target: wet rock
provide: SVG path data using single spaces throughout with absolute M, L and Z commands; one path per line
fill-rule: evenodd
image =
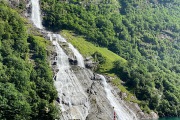
M 59 70 L 60 69 L 55 69 L 56 74 Z
M 97 74 L 93 73 L 93 76 L 90 77 L 92 81 L 93 80 L 101 80 L 101 77 Z
M 120 97 L 123 99 L 127 98 L 127 93 L 121 92 L 120 93 Z
M 84 63 L 85 61 L 85 67 L 89 69 L 94 70 L 97 68 L 98 63 L 94 62 L 93 61 L 93 57 L 91 56 L 87 57 L 86 56 Z
M 73 65 L 77 65 L 78 63 L 77 59 L 74 57 L 69 58 L 71 57 L 68 58 L 70 64 Z
M 105 77 L 107 81 L 107 82 L 111 82 L 114 78 L 110 76 L 105 76 Z
M 52 65 L 57 65 L 57 62 L 53 62 Z
M 56 75 L 52 78 L 56 81 L 57 76 Z
M 60 103 L 60 99 L 59 97 L 55 100 L 59 103 Z
M 57 57 L 57 52 L 52 52 L 51 55 L 55 57 L 56 55 Z

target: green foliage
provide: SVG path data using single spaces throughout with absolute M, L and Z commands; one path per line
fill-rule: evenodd
M 78 34 L 84 35 L 87 40 L 93 43 L 97 46 L 101 46 L 105 47 L 122 57 L 128 61 L 127 65 L 116 59 L 113 66 L 110 62 L 111 73 L 113 70 L 125 83 L 129 90 L 136 94 L 137 98 L 146 103 L 143 107 L 147 112 L 150 108 L 158 112 L 160 116 L 180 116 L 180 77 L 179 69 L 180 71 L 180 61 L 179 63 L 180 55 L 180 25 L 179 27 L 180 19 L 180 0 L 150 0 L 146 1 L 142 0 L 131 0 L 105 1 L 107 0 L 95 1 L 83 0 L 79 1 L 75 0 L 63 1 L 53 0 L 55 1 L 46 0 L 42 0 L 41 3 L 45 16 L 44 17 L 44 24 L 46 27 L 55 31 L 62 29 L 74 30 Z M 80 43 L 76 43 L 72 41 L 76 47 L 81 46 L 79 50 L 83 53 L 82 47 L 88 46 Z M 9 37 L 9 35 L 4 35 L 5 39 Z M 108 55 L 106 58 L 106 64 L 108 60 Z M 92 49 L 93 53 L 97 52 Z
M 30 105 L 27 101 L 25 97 L 22 93 L 18 93 L 20 92 L 14 87 L 14 84 L 8 83 L 0 83 L 0 111 L 1 109 L 0 118 L 3 119 L 8 119 L 8 120 L 12 119 L 17 120 L 22 119 L 20 120 L 25 120 L 30 118 L 31 109 Z
M 47 60 L 47 54 L 46 47 L 48 44 L 41 40 L 37 37 L 32 36 L 28 36 L 24 23 L 22 19 L 17 12 L 11 9 L 4 3 L 0 3 L 0 62 L 0 119 L 5 120 L 26 120 L 33 119 L 54 120 L 57 116 L 57 110 L 55 106 L 53 101 L 57 98 L 57 93 L 53 85 L 52 77 L 52 73 Z
M 92 55 L 96 62 L 98 62 L 100 64 L 104 64 L 106 62 L 106 58 L 105 57 L 104 58 L 102 54 L 96 51 L 93 55 Z

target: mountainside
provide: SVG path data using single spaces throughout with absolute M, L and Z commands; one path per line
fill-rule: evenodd
M 110 0 L 93 1 L 83 0 L 69 0 L 65 1 L 59 0 L 41 0 L 41 6 L 44 15 L 43 20 L 43 24 L 49 29 L 56 31 L 64 29 L 72 30 L 77 34 L 83 35 L 89 41 L 93 43 L 97 46 L 101 46 L 106 47 L 110 50 L 127 60 L 127 64 L 125 64 L 120 61 L 115 61 L 114 66 L 110 71 L 111 73 L 115 73 L 125 84 L 130 92 L 134 94 L 141 102 L 141 106 L 145 111 L 149 111 L 149 108 L 158 112 L 160 116 L 180 116 L 180 61 L 179 63 L 180 55 L 180 37 L 179 33 L 180 29 L 179 22 L 180 24 L 180 7 L 179 9 L 180 1 L 176 0 L 168 1 L 170 0 L 118 0 L 120 1 Z
M 86 66 L 92 69 L 96 72 L 106 74 L 109 82 L 113 85 L 113 93 L 120 103 L 124 104 L 125 112 L 124 117 L 129 117 L 133 119 L 140 118 L 149 118 L 158 117 L 150 110 L 153 110 L 161 116 L 180 116 L 180 33 L 180 6 L 180 0 L 40 0 L 43 20 L 43 24 L 47 30 L 58 32 L 62 29 L 61 34 L 78 49 L 85 58 Z M 83 113 L 82 118 L 87 117 L 86 119 L 110 119 L 114 111 L 107 97 L 107 91 L 104 91 L 105 87 L 104 82 L 92 79 L 96 75 L 89 70 L 75 66 L 66 66 L 65 62 L 61 62 L 69 69 L 62 68 L 63 70 L 59 72 L 59 79 L 64 79 L 64 83 L 61 87 L 57 86 L 60 82 L 56 78 L 56 73 L 59 69 L 52 70 L 49 65 L 50 58 L 50 54 L 57 56 L 54 50 L 55 46 L 41 36 L 49 37 L 46 32 L 42 36 L 43 30 L 39 33 L 37 29 L 28 23 L 26 19 L 21 17 L 19 14 L 29 17 L 32 9 L 30 0 L 4 0 L 0 0 L 0 119 L 5 120 L 16 120 L 41 119 L 45 120 L 58 119 L 59 111 L 57 106 L 62 103 L 66 108 L 74 106 L 69 113 L 61 114 L 66 119 L 72 118 L 71 113 L 77 115 L 77 109 L 80 114 Z M 62 74 L 69 75 L 68 79 L 61 77 Z M 83 97 L 76 97 L 81 94 L 88 94 Z M 74 96 L 73 100 L 69 95 L 74 92 Z M 63 100 L 58 99 L 60 92 L 62 96 Z M 76 80 L 73 84 L 67 82 L 72 80 Z M 52 66 L 56 63 L 53 57 Z M 76 85 L 76 88 L 71 89 L 72 85 Z M 65 44 L 61 44 L 61 47 L 68 46 Z M 89 108 L 89 101 L 92 106 Z M 73 62 L 78 60 L 73 58 Z M 57 34 L 51 34 L 56 36 L 58 38 Z M 78 90 L 84 88 L 81 92 Z M 53 83 L 55 82 L 56 90 Z M 78 79 L 81 83 L 77 83 Z M 73 89 L 77 89 L 76 93 Z M 137 105 L 141 106 L 141 110 Z M 68 86 L 64 85 L 66 82 Z

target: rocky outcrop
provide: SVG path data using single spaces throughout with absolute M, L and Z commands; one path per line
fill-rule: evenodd
M 18 0 L 5 0 L 8 1 L 12 8 L 13 7 L 17 7 L 19 5 L 20 1 Z M 24 0 L 24 1 L 25 1 L 26 0 Z
M 106 94 L 100 80 L 96 81 L 95 80 L 91 80 L 92 76 L 94 76 L 93 72 L 85 68 L 82 69 L 82 68 L 74 66 L 73 69 L 78 79 L 82 85 L 84 89 L 88 95 L 90 103 L 90 108 L 89 113 L 86 119 L 87 120 L 112 120 L 113 110 L 113 109 L 106 97 Z
M 68 56 L 69 63 L 72 65 L 77 65 L 78 63 L 77 59 L 72 50 L 71 50 L 66 42 L 59 42 L 60 46 L 64 49 L 64 51 Z
M 77 57 L 71 56 L 68 58 L 70 64 L 73 65 L 77 65 L 78 63 L 77 59 L 75 58 Z
M 85 67 L 89 69 L 94 70 L 97 68 L 98 63 L 94 62 L 93 63 L 93 59 L 90 55 L 89 57 L 86 57 L 84 63 L 85 61 Z
M 30 17 L 31 12 L 31 8 L 32 8 L 30 0 L 6 0 L 12 8 L 21 8 L 22 11 L 21 12 L 22 14 L 21 15 L 26 17 Z
M 112 120 L 113 113 L 113 109 L 108 100 L 106 97 L 106 93 L 105 92 L 102 84 L 100 78 L 99 80 L 95 80 L 91 79 L 93 76 L 97 75 L 90 70 L 85 68 L 82 69 L 82 68 L 75 66 L 74 66 L 72 70 L 74 71 L 78 79 L 82 85 L 84 89 L 87 93 L 89 98 L 90 104 L 90 108 L 89 113 L 86 119 L 89 120 Z M 124 100 L 123 99 L 127 97 L 127 95 L 119 90 L 117 87 L 115 87 L 111 86 L 113 87 L 113 91 L 112 92 L 116 97 L 121 104 L 123 105 L 127 112 L 131 113 L 135 113 L 138 119 L 157 119 L 158 117 L 158 115 L 154 112 L 149 113 L 151 114 L 144 113 L 140 108 L 137 103 L 128 102 Z

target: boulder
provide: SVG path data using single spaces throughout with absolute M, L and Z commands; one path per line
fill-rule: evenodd
M 68 59 L 70 64 L 73 65 L 77 65 L 78 63 L 77 59 L 71 58 L 69 57 Z
M 157 114 L 158 113 L 156 113 L 152 111 L 151 113 L 150 111 L 150 118 L 156 119 L 159 118 Z
M 57 65 L 57 62 L 53 62 L 52 65 Z
M 93 76 L 90 77 L 92 81 L 93 80 L 101 80 L 101 77 L 97 74 L 93 73 Z

